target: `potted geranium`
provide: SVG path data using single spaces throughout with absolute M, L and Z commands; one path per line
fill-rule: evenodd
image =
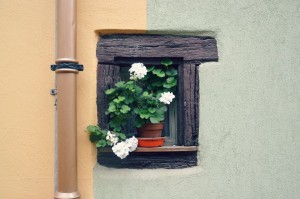
M 160 66 L 152 66 L 147 68 L 141 63 L 134 63 L 129 70 L 130 76 L 130 80 L 126 82 L 125 81 L 121 81 L 115 84 L 115 87 L 107 90 L 106 93 L 108 96 L 109 105 L 107 113 L 110 117 L 109 125 L 115 132 L 121 132 L 127 124 L 128 118 L 134 117 L 134 125 L 139 129 L 137 129 L 139 137 L 157 137 L 162 135 L 158 133 L 151 135 L 146 131 L 144 135 L 144 129 L 154 128 L 163 128 L 162 123 L 164 120 L 167 109 L 167 105 L 169 105 L 175 97 L 173 93 L 177 84 L 177 70 L 171 66 L 173 61 L 169 60 L 163 60 Z
M 163 123 L 167 109 L 167 105 L 171 103 L 175 97 L 174 93 L 177 85 L 177 70 L 172 65 L 172 60 L 166 59 L 162 61 L 160 66 L 155 66 L 147 67 L 142 63 L 134 63 L 129 70 L 130 76 L 129 81 L 120 81 L 116 83 L 114 88 L 110 88 L 105 92 L 108 98 L 108 109 L 106 112 L 110 119 L 109 123 L 109 127 L 112 132 L 121 139 L 126 139 L 126 137 L 123 133 L 130 118 L 134 119 L 134 125 L 137 129 L 138 137 L 143 138 L 161 138 L 161 133 L 163 129 Z M 104 145 L 104 143 L 98 145 Z

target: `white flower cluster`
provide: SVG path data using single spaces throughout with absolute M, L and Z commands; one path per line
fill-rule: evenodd
M 164 92 L 163 94 L 162 92 L 160 99 L 159 97 L 159 101 L 165 104 L 170 104 L 173 100 L 175 97 L 175 95 L 171 92 Z
M 129 152 L 131 152 L 135 151 L 138 145 L 138 139 L 133 136 L 132 138 L 129 138 L 125 140 L 125 144 L 127 148 L 128 146 Z
M 123 159 L 127 157 L 130 154 L 128 153 L 133 151 L 137 148 L 138 142 L 138 140 L 133 136 L 134 137 L 125 140 L 125 141 L 117 143 L 117 144 L 112 147 L 113 152 L 120 158 Z
M 133 80 L 140 79 L 144 78 L 147 73 L 147 68 L 145 67 L 143 63 L 133 63 L 130 69 L 129 68 L 130 75 L 130 79 Z
M 129 154 L 129 148 L 125 146 L 125 142 L 121 142 L 119 143 L 118 143 L 112 147 L 113 152 L 120 158 L 122 159 L 126 158 Z
M 116 144 L 117 143 L 119 139 L 118 139 L 117 135 L 109 131 L 107 133 L 106 140 L 107 140 L 111 142 L 111 146 Z

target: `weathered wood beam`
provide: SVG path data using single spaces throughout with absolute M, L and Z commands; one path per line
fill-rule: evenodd
M 163 57 L 167 58 L 184 57 L 184 61 L 196 61 L 201 62 L 214 61 L 218 61 L 217 43 L 215 39 L 211 37 L 195 36 L 184 36 L 162 35 L 123 35 L 117 34 L 115 35 L 110 35 L 102 36 L 99 41 L 97 45 L 97 58 L 100 63 L 114 63 L 115 56 L 122 57 Z

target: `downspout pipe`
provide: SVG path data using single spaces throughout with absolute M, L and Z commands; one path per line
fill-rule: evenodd
M 76 94 L 77 86 L 76 84 L 78 72 L 83 70 L 83 66 L 78 63 L 76 55 L 76 0 L 56 0 L 56 49 L 56 64 L 51 66 L 51 70 L 55 72 L 56 76 L 57 102 L 56 106 L 57 110 L 56 116 L 57 132 L 57 143 L 55 156 L 57 157 L 57 170 L 56 189 L 54 193 L 54 199 L 79 199 L 80 197 L 77 184 L 77 105 Z

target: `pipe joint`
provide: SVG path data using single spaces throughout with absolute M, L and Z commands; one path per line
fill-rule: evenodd
M 51 70 L 54 71 L 58 70 L 59 69 L 71 69 L 79 71 L 83 71 L 84 69 L 83 65 L 77 63 L 67 62 L 61 62 L 63 63 L 54 64 L 56 65 L 51 65 Z
M 78 191 L 74 192 L 68 193 L 59 192 L 55 192 L 54 195 L 54 199 L 80 199 L 80 195 Z

